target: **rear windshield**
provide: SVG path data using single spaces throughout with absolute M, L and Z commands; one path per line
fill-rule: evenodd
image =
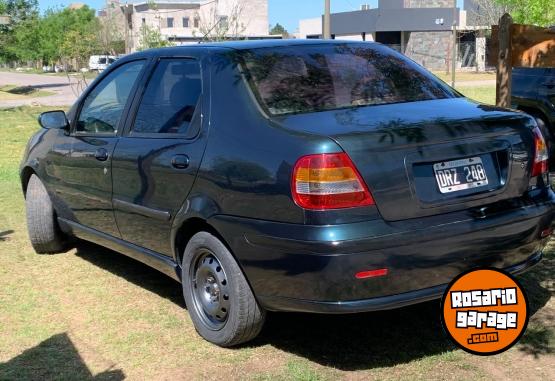
M 270 113 L 274 115 L 311 112 L 361 106 L 408 102 L 446 98 L 458 96 L 450 88 L 414 63 L 401 55 L 377 44 L 335 44 L 252 49 L 244 52 L 243 57 L 245 75 L 252 89 L 262 106 Z

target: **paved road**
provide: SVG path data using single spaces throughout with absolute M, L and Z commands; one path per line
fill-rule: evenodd
M 71 105 L 75 101 L 77 96 L 74 91 L 77 91 L 77 77 L 72 77 L 71 84 L 66 76 L 34 74 L 7 72 L 0 71 L 0 86 L 7 85 L 30 86 L 55 93 L 54 95 L 42 97 L 27 97 L 23 99 L 5 100 L 0 100 L 0 108 L 13 107 L 25 105 L 38 105 L 61 106 Z M 87 80 L 89 84 L 91 80 Z

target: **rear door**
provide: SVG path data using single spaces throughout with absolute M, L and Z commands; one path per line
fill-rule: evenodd
M 171 256 L 171 228 L 173 219 L 183 204 L 193 184 L 205 148 L 206 140 L 203 125 L 203 113 L 208 110 L 202 95 L 203 81 L 199 60 L 192 58 L 160 58 L 154 68 L 141 97 L 136 100 L 134 117 L 130 118 L 128 125 L 128 131 L 121 139 L 114 154 L 113 165 L 114 196 L 113 201 L 117 223 L 123 239 L 143 247 Z
M 145 65 L 145 59 L 122 64 L 105 76 L 85 97 L 80 105 L 69 136 L 65 141 L 64 150 L 68 150 L 56 169 L 59 177 L 57 192 L 66 205 L 73 220 L 83 225 L 113 236 L 119 237 L 112 208 L 112 175 L 111 168 L 113 152 L 118 140 L 118 132 L 124 124 L 124 114 Z

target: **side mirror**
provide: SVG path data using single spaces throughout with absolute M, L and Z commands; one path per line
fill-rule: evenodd
M 60 110 L 50 111 L 40 114 L 38 121 L 39 121 L 40 126 L 46 129 L 64 129 L 68 128 L 69 124 L 65 112 Z

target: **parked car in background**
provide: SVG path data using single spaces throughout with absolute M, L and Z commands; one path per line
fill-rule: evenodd
M 105 55 L 91 55 L 89 61 L 89 70 L 92 71 L 96 71 L 101 72 L 106 69 L 106 68 L 117 60 L 117 56 Z
M 69 72 L 74 71 L 73 67 L 71 65 L 67 64 L 63 65 L 61 64 L 57 64 L 55 65 L 46 65 L 42 67 L 43 72 L 56 72 L 54 73 Z
M 534 117 L 547 140 L 550 150 L 550 167 L 552 172 L 555 172 L 555 68 L 514 68 L 512 74 L 512 103 L 513 107 L 528 113 Z
M 60 110 L 41 114 L 39 121 L 43 129 L 30 139 L 20 166 L 30 240 L 37 253 L 62 252 L 68 236 L 89 240 L 139 260 L 180 281 L 189 314 L 200 336 L 220 346 L 231 346 L 253 339 L 261 330 L 267 311 L 296 311 L 322 313 L 349 313 L 395 308 L 440 297 L 451 280 L 465 270 L 482 265 L 519 273 L 540 262 L 555 212 L 555 196 L 548 184 L 546 144 L 532 116 L 470 101 L 404 56 L 377 43 L 281 40 L 233 42 L 176 47 L 144 51 L 121 58 L 95 79 L 67 114 Z

